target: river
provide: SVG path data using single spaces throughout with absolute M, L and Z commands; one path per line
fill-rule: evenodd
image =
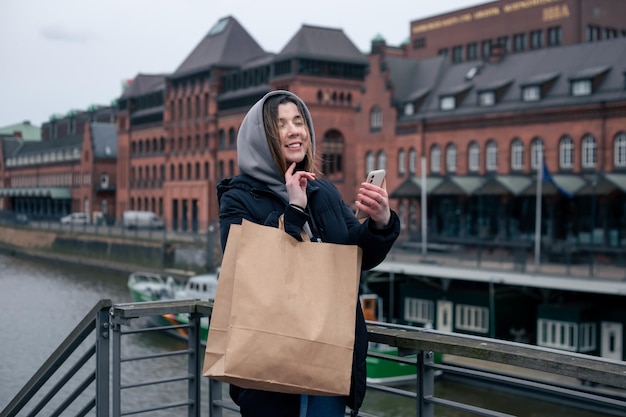
M 126 285 L 126 276 L 108 271 L 28 260 L 0 254 L 0 305 L 3 309 L 0 320 L 0 411 L 4 408 L 85 315 L 101 299 L 110 299 L 115 303 L 131 302 Z M 439 381 L 436 385 L 436 392 L 439 396 L 480 406 L 496 408 L 500 411 L 523 417 L 606 417 L 599 414 L 537 400 L 447 381 Z M 416 415 L 414 401 L 371 391 L 367 395 L 362 411 L 382 417 L 400 417 Z M 144 335 L 128 339 L 128 355 L 145 354 L 155 348 L 181 349 L 181 342 L 168 336 Z M 181 360 L 171 360 L 160 365 L 171 369 L 159 369 L 159 373 L 167 374 L 174 373 L 186 364 Z M 437 417 L 469 417 L 474 415 L 448 409 L 436 409 Z M 133 397 L 132 389 L 125 398 L 126 403 L 144 404 L 152 399 L 142 396 Z M 169 410 L 168 416 L 187 415 L 184 411 Z M 155 398 L 170 395 L 169 391 L 153 394 Z M 202 404 L 203 415 L 206 415 L 207 405 Z M 186 395 L 183 389 L 180 393 L 181 398 Z M 203 385 L 203 393 L 208 392 Z

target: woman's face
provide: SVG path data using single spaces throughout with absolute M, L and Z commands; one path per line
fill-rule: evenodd
M 283 156 L 288 166 L 294 162 L 298 163 L 304 160 L 309 144 L 309 139 L 306 127 L 306 122 L 302 116 L 298 111 L 297 105 L 291 102 L 278 105 L 278 123 L 280 143 Z

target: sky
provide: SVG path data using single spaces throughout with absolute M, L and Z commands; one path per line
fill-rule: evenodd
M 321 0 L 293 2 L 272 0 L 88 0 L 0 0 L 0 128 L 28 120 L 38 127 L 54 114 L 65 114 L 71 110 L 85 110 L 91 105 L 109 105 L 122 94 L 122 82 L 139 74 L 173 73 L 218 20 L 233 15 L 266 52 L 279 52 L 304 24 L 340 29 L 365 53 L 369 52 L 371 40 L 379 34 L 391 45 L 397 46 L 409 38 L 411 21 L 486 3 L 486 0 Z

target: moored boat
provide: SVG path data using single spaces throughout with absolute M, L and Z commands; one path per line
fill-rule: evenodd
M 129 289 L 132 301 L 137 302 L 156 301 L 165 298 L 172 298 L 174 293 L 180 286 L 174 278 L 170 276 L 165 276 L 157 273 L 141 271 L 137 271 L 130 274 L 128 280 L 127 285 Z

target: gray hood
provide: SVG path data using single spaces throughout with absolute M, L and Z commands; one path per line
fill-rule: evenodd
M 239 171 L 267 184 L 269 188 L 288 202 L 288 197 L 283 176 L 279 173 L 278 168 L 274 162 L 267 140 L 263 123 L 263 105 L 269 97 L 281 94 L 288 95 L 301 102 L 305 111 L 304 116 L 308 124 L 312 149 L 315 155 L 315 138 L 311 116 L 309 110 L 301 99 L 289 91 L 277 90 L 268 93 L 260 100 L 252 106 L 244 118 L 239 130 L 237 138 L 237 151 Z

